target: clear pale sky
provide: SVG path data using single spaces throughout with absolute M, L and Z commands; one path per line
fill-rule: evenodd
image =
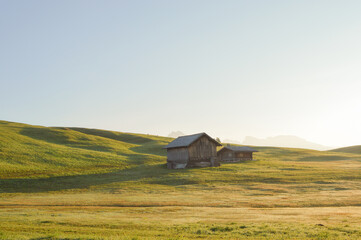
M 76 1 L 0 0 L 0 119 L 46 126 L 75 126 L 164 135 L 177 130 L 190 134 L 205 131 L 212 136 L 242 141 L 245 136 L 264 137 L 279 135 L 295 135 L 317 143 L 332 146 L 361 145 L 361 1 L 303 0 L 296 1 L 186 0 L 178 1 L 138 0 L 120 1 Z

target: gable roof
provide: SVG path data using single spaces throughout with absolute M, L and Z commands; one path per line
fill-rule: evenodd
M 243 147 L 239 146 L 223 146 L 225 147 L 220 150 L 221 152 L 224 149 L 228 149 L 235 152 L 258 152 L 258 151 L 250 147 L 244 146 Z
M 220 143 L 215 140 L 205 133 L 203 133 L 205 132 L 191 135 L 182 136 L 177 138 L 164 147 L 162 147 L 166 149 L 170 148 L 187 147 L 189 146 L 200 138 L 204 136 L 208 137 L 211 141 L 215 142 L 217 146 L 222 146 Z

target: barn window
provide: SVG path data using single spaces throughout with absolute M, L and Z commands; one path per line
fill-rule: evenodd
M 227 154 L 230 156 L 228 157 L 232 157 L 232 153 Z

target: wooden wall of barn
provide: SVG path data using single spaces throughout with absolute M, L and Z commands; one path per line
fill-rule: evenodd
M 227 149 L 222 149 L 222 150 L 217 153 L 219 154 L 217 154 L 220 161 L 229 162 L 237 162 L 247 160 L 252 160 L 253 156 L 253 153 L 251 152 L 235 152 L 231 150 Z
M 219 160 L 228 160 L 226 159 L 233 160 L 235 157 L 235 155 L 233 151 L 226 149 L 225 149 L 218 153 Z
M 186 163 L 188 160 L 189 159 L 188 148 L 184 147 L 180 148 L 176 148 L 168 149 L 167 152 L 167 160 L 170 162 L 182 162 Z
M 217 149 L 216 151 L 217 146 L 215 142 L 211 141 L 210 139 L 205 136 L 203 136 L 190 146 L 189 147 L 189 160 L 197 162 L 198 161 L 210 161 L 211 158 L 217 156 Z
M 240 153 L 236 153 L 236 156 L 237 158 L 252 159 L 252 152 L 238 152 Z

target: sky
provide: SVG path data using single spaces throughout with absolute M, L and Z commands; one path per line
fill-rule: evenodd
M 145 0 L 114 1 L 106 0 L 64 0 L 60 1 L 36 0 L 0 0 L 0 119 L 37 125 L 98 128 L 127 132 L 144 133 L 165 136 L 174 131 L 181 131 L 187 134 L 205 132 L 214 137 L 242 141 L 246 135 L 262 138 L 279 135 L 295 135 L 320 144 L 337 147 L 361 145 L 361 1 L 303 0 L 296 1 L 188 0 Z

